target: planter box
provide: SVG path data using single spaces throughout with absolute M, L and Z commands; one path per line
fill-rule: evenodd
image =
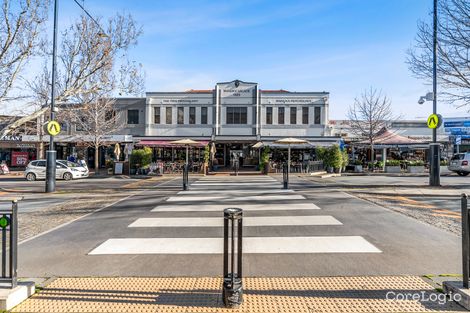
M 385 166 L 385 172 L 388 173 L 401 173 L 401 167 L 399 166 Z
M 363 166 L 361 165 L 354 165 L 354 172 L 357 173 L 363 172 Z
M 424 173 L 425 171 L 425 166 L 408 166 L 407 171 L 409 173 Z

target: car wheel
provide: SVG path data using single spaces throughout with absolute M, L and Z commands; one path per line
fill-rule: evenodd
M 72 174 L 67 172 L 68 173 L 64 173 L 63 178 L 64 180 L 68 181 L 73 179 L 73 178 Z
M 458 175 L 461 176 L 466 176 L 470 174 L 469 172 L 458 172 Z
M 36 179 L 36 175 L 33 173 L 28 173 L 26 176 L 27 181 L 35 181 Z

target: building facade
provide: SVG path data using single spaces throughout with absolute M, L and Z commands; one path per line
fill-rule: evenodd
M 189 138 L 205 142 L 215 142 L 217 158 L 226 166 L 232 153 L 243 156 L 245 163 L 257 163 L 256 151 L 251 148 L 257 142 L 271 143 L 281 138 L 288 137 L 300 138 L 313 142 L 335 143 L 339 138 L 329 136 L 328 131 L 329 92 L 291 92 L 283 90 L 262 90 L 257 83 L 236 80 L 229 82 L 217 83 L 212 90 L 191 90 L 183 92 L 148 92 L 145 98 L 123 98 L 117 100 L 117 108 L 121 111 L 122 123 L 126 125 L 121 133 L 132 135 L 141 146 L 164 147 L 166 142 L 183 138 Z

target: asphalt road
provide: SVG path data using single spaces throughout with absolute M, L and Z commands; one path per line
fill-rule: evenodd
M 19 275 L 29 277 L 73 276 L 218 276 L 222 274 L 221 242 L 223 231 L 221 224 L 222 209 L 229 206 L 246 207 L 244 235 L 244 276 L 306 276 L 435 274 L 460 272 L 460 238 L 437 228 L 354 197 L 325 185 L 293 177 L 291 183 L 292 192 L 283 192 L 279 182 L 262 176 L 247 177 L 208 177 L 193 181 L 189 192 L 179 193 L 181 181 L 177 179 L 161 184 L 158 188 L 145 190 L 114 205 L 20 245 L 19 254 Z

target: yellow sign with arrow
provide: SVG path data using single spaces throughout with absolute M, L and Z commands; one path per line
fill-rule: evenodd
M 61 130 L 61 128 L 60 124 L 56 121 L 49 121 L 46 125 L 46 132 L 51 136 L 55 136 L 59 134 Z
M 427 120 L 427 124 L 428 128 L 433 129 L 439 128 L 441 126 L 442 122 L 442 117 L 438 114 L 431 114 L 428 118 Z

